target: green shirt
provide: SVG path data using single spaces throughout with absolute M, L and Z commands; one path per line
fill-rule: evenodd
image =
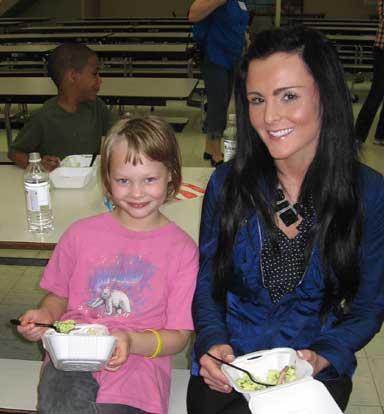
M 43 106 L 32 115 L 30 119 L 19 133 L 11 145 L 12 150 L 25 153 L 38 152 L 42 155 L 46 155 L 57 156 L 61 159 L 69 155 L 78 154 L 91 154 L 100 152 L 101 137 L 106 134 L 112 123 L 112 116 L 109 110 L 102 100 L 98 98 L 93 102 L 82 103 L 76 112 L 72 113 L 66 111 L 57 104 L 57 96 L 45 102 Z

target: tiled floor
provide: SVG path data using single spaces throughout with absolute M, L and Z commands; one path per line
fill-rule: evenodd
M 9 319 L 18 317 L 24 310 L 32 306 L 36 306 L 44 293 L 39 289 L 38 284 L 43 268 L 37 267 L 3 266 L 0 269 L 0 358 L 41 359 L 42 351 L 39 345 L 23 341 L 7 323 Z M 384 328 L 365 348 L 358 353 L 358 368 L 354 378 L 354 388 L 347 412 L 349 414 L 383 414 L 384 400 Z M 157 113 L 172 116 L 187 116 L 190 120 L 182 133 L 178 134 L 178 140 L 182 150 L 183 166 L 209 166 L 208 161 L 201 160 L 204 149 L 204 136 L 201 132 L 200 125 L 200 111 L 195 108 L 187 107 L 182 103 L 170 103 L 167 108 L 157 110 Z M 372 144 L 372 135 L 363 146 L 362 153 L 362 160 L 374 168 L 384 173 L 384 147 L 377 146 Z M 39 257 L 49 257 L 49 252 L 31 251 L 0 250 L 0 256 Z M 366 95 L 364 95 L 368 84 L 358 84 L 357 89 L 361 97 L 360 102 L 354 105 L 354 110 L 357 114 Z M 175 367 L 185 367 L 188 359 L 183 354 L 176 357 L 174 363 Z M 0 152 L 4 152 L 6 149 L 3 131 L 0 131 Z M 126 109 L 132 111 L 133 107 Z

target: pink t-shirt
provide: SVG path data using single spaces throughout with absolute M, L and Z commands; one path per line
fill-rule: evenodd
M 191 304 L 195 286 L 198 267 L 198 253 L 196 243 L 174 223 L 169 223 L 160 228 L 146 232 L 137 232 L 131 231 L 120 225 L 109 212 L 78 221 L 65 232 L 53 253 L 39 286 L 61 297 L 68 298 L 68 309 L 61 319 L 74 319 L 78 322 L 105 324 L 111 332 L 117 329 L 139 331 L 149 328 L 156 329 L 192 330 Z M 171 357 L 164 356 L 153 359 L 147 359 L 141 356 L 130 355 L 127 361 L 119 370 L 112 372 L 105 370 L 93 373 L 100 386 L 97 401 L 101 403 L 115 403 L 129 405 L 154 413 L 167 414 L 170 388 Z

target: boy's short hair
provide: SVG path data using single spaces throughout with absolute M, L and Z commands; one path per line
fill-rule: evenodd
M 48 74 L 58 88 L 59 88 L 64 78 L 65 72 L 69 69 L 74 69 L 79 72 L 85 67 L 88 62 L 89 58 L 97 54 L 84 44 L 80 43 L 63 43 L 54 49 L 50 54 L 48 58 Z
M 101 178 L 105 194 L 111 198 L 110 171 L 110 163 L 112 151 L 116 144 L 123 142 L 127 142 L 126 162 L 130 162 L 134 165 L 141 163 L 140 156 L 144 155 L 153 161 L 157 161 L 163 163 L 171 174 L 171 180 L 168 184 L 167 196 L 167 200 L 171 199 L 176 195 L 180 188 L 181 182 L 181 159 L 179 146 L 177 142 L 175 134 L 172 128 L 167 122 L 156 116 L 134 116 L 136 117 L 123 118 L 114 125 L 109 132 L 103 143 L 101 153 Z

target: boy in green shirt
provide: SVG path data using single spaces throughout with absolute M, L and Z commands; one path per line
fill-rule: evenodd
M 101 82 L 98 72 L 98 62 L 96 54 L 84 44 L 76 43 L 65 43 L 54 49 L 49 58 L 48 65 L 48 73 L 58 89 L 58 95 L 48 100 L 39 110 L 34 113 L 10 146 L 8 157 L 23 169 L 28 165 L 29 152 L 40 152 L 43 164 L 47 171 L 51 171 L 58 166 L 64 157 L 74 154 L 88 154 L 99 153 L 102 135 L 105 135 L 112 123 L 112 117 L 110 111 L 101 99 L 97 97 Z

